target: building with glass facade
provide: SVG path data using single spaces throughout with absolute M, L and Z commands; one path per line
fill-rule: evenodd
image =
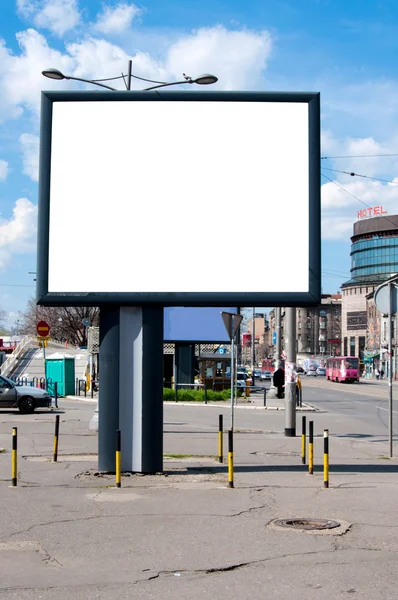
M 342 285 L 342 354 L 359 356 L 362 360 L 365 356 L 368 343 L 367 295 L 372 294 L 378 286 L 398 272 L 398 215 L 387 215 L 364 219 L 354 222 L 351 251 L 351 278 Z

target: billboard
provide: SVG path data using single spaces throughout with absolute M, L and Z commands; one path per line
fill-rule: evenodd
M 251 345 L 251 336 L 250 332 L 249 334 L 245 333 L 247 334 L 242 334 L 242 346 L 245 347 L 250 347 Z
M 359 330 L 367 328 L 367 311 L 354 311 L 352 312 L 347 312 L 347 330 Z
M 319 98 L 318 93 L 129 91 L 121 92 L 43 92 L 41 118 L 37 298 L 43 305 L 135 305 L 160 304 L 166 306 L 306 306 L 320 302 L 320 131 Z M 276 258 L 267 267 L 267 277 L 247 277 L 247 261 L 238 244 L 227 242 L 231 234 L 237 235 L 248 206 L 267 225 L 267 246 L 276 249 Z M 263 236 L 253 236 L 251 249 L 254 255 L 264 254 Z M 65 249 L 65 234 L 79 237 Z M 229 253 L 218 256 L 219 248 L 227 245 Z M 294 260 L 291 251 L 292 239 L 294 243 Z
M 213 307 L 209 308 L 193 307 L 166 307 L 164 310 L 164 342 L 186 342 L 209 343 L 230 343 L 230 341 L 221 314 L 222 310 L 235 313 L 239 312 L 238 308 Z

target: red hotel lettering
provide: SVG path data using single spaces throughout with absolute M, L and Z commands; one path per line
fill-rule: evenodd
M 387 211 L 384 211 L 382 206 L 375 206 L 374 208 L 370 207 L 366 209 L 358 210 L 357 215 L 358 219 L 362 219 L 368 217 L 387 214 Z

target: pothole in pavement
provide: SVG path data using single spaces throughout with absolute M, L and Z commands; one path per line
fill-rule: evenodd
M 342 535 L 348 531 L 352 524 L 340 520 L 338 521 L 329 519 L 307 518 L 286 518 L 282 519 L 274 519 L 266 525 L 271 528 L 286 531 L 304 532 L 312 534 Z

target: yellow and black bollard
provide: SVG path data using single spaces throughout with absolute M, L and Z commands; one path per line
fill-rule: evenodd
M 12 485 L 13 487 L 17 486 L 17 427 L 13 427 L 12 432 Z
M 309 421 L 309 474 L 312 475 L 313 473 L 313 421 Z
M 302 464 L 306 465 L 306 416 L 302 416 Z
M 221 464 L 223 461 L 223 416 L 221 413 L 219 416 L 219 421 L 218 442 L 218 459 Z
M 53 461 L 57 463 L 58 448 L 59 428 L 60 415 L 56 415 L 55 424 L 54 442 L 53 455 Z
M 117 429 L 116 446 L 116 487 L 120 488 L 121 486 L 121 431 Z
M 229 430 L 228 433 L 228 487 L 232 488 L 234 487 L 233 468 L 233 430 Z
M 324 433 L 324 487 L 327 488 L 329 487 L 329 430 L 325 428 Z

